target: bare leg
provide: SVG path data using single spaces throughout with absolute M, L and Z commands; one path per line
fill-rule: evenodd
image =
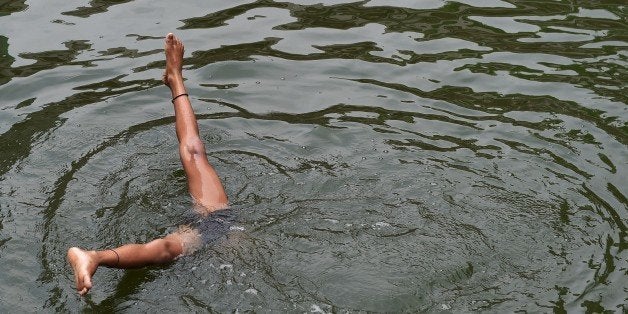
M 100 266 L 119 268 L 137 268 L 149 265 L 166 263 L 171 261 L 181 254 L 193 251 L 199 244 L 199 235 L 197 230 L 186 228 L 180 228 L 180 230 L 161 239 L 157 239 L 145 244 L 129 244 L 113 249 L 98 251 L 83 250 L 75 247 L 69 249 L 67 253 L 68 260 L 73 269 L 77 291 L 82 295 L 88 292 L 92 286 L 92 276 Z M 198 126 L 191 104 L 187 96 L 181 96 L 174 101 L 175 121 L 175 126 L 179 144 L 179 153 L 188 181 L 188 185 L 190 193 L 204 214 L 227 207 L 228 200 L 221 182 L 214 169 L 208 162 L 204 145 L 199 137 Z M 180 40 L 172 34 L 168 34 L 165 41 L 166 67 L 163 79 L 165 84 L 170 88 L 173 98 L 186 93 L 182 73 L 182 66 L 184 47 Z
M 87 293 L 92 286 L 91 278 L 99 266 L 104 266 L 118 268 L 137 268 L 149 265 L 166 263 L 171 261 L 183 253 L 183 249 L 182 242 L 177 234 L 172 234 L 162 239 L 157 239 L 145 244 L 129 244 L 113 249 L 98 251 L 87 251 L 74 247 L 69 249 L 67 253 L 68 260 L 73 269 L 75 278 L 76 288 L 80 295 Z
M 189 190 L 194 200 L 208 212 L 225 208 L 228 202 L 226 194 L 219 178 L 212 166 L 208 163 L 204 145 L 199 136 L 198 125 L 188 96 L 180 96 L 174 101 L 175 121 L 176 131 L 179 143 L 180 158 L 187 176 Z M 173 98 L 186 93 L 182 73 L 182 66 L 184 47 L 179 39 L 170 33 L 166 38 L 165 48 L 166 52 L 166 69 L 163 80 L 166 85 L 170 87 Z

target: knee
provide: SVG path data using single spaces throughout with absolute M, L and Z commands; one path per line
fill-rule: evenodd
M 177 257 L 182 254 L 182 248 L 181 243 L 172 241 L 167 241 L 166 244 L 166 251 L 168 255 L 168 259 L 171 260 L 175 259 Z
M 183 143 L 184 147 L 184 148 L 189 154 L 193 156 L 196 155 L 205 154 L 205 148 L 203 143 L 201 139 L 197 136 L 196 136 L 187 140 Z
M 173 260 L 177 257 L 183 253 L 181 241 L 172 237 L 167 237 L 161 240 L 162 244 L 162 248 L 161 252 L 160 257 L 161 262 L 168 262 Z

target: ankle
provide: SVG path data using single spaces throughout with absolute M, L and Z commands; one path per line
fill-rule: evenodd
M 173 73 L 169 73 L 167 76 L 167 80 L 170 86 L 173 86 L 179 83 L 180 81 L 182 84 L 183 80 L 183 77 L 181 72 L 177 72 Z
M 94 262 L 95 261 L 97 265 L 103 265 L 109 267 L 114 267 L 118 265 L 119 263 L 119 259 L 117 255 L 109 249 L 106 250 L 98 251 L 92 251 L 88 252 L 88 253 Z
M 182 80 L 179 80 L 169 85 L 171 92 L 172 98 L 173 98 L 179 95 L 187 93 L 187 91 L 184 85 Z

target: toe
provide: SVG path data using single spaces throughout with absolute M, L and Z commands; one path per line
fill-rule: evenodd
M 85 275 L 83 279 L 83 285 L 87 290 L 91 289 L 92 285 L 91 281 L 91 277 L 87 275 Z

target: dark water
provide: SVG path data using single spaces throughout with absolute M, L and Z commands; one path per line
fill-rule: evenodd
M 0 1 L 0 292 L 1 312 L 103 311 L 332 312 L 358 311 L 457 312 L 626 312 L 628 290 L 626 229 L 628 213 L 628 115 L 627 110 L 628 10 L 624 1 L 442 1 L 438 0 L 306 1 Z M 104 248 L 166 236 L 187 213 L 190 203 L 178 158 L 168 91 L 159 81 L 163 68 L 163 36 L 172 30 L 186 42 L 185 76 L 210 158 L 223 178 L 238 217 L 237 227 L 220 241 L 169 265 L 128 271 L 100 269 L 94 279 L 95 287 L 87 298 L 77 297 L 64 255 L 68 247 Z

